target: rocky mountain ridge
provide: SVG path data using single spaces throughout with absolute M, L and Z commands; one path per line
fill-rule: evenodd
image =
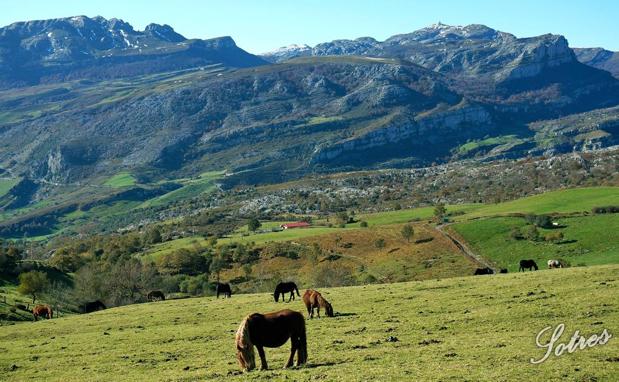
M 205 40 L 188 39 L 174 31 L 169 25 L 149 24 L 144 31 L 137 31 L 129 24 L 120 19 L 97 17 L 76 16 L 68 18 L 19 22 L 0 28 L 0 88 L 30 85 L 76 79 L 105 79 L 126 77 L 196 67 L 218 63 L 231 67 L 246 67 L 265 64 L 263 60 L 238 48 L 230 36 Z

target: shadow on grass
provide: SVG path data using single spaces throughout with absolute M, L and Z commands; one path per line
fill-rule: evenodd
M 572 244 L 577 242 L 579 241 L 574 239 L 572 240 L 566 240 L 558 242 L 555 244 L 561 245 L 568 244 Z
M 304 365 L 303 368 L 309 368 L 311 369 L 316 368 L 333 366 L 344 363 L 343 361 L 341 362 L 333 362 L 313 363 L 309 363 Z
M 357 316 L 357 314 L 352 312 L 346 313 L 336 312 L 335 315 L 335 317 L 340 317 L 353 316 Z

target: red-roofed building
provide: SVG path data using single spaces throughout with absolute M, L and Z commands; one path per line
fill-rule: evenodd
M 310 223 L 304 222 L 295 222 L 291 223 L 286 223 L 279 226 L 284 229 L 303 228 L 307 228 L 311 226 Z

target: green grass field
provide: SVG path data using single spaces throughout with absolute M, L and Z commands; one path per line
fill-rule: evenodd
M 619 205 L 619 187 L 592 187 L 590 188 L 574 188 L 548 192 L 507 202 L 491 205 L 486 205 L 475 210 L 465 216 L 465 218 L 471 218 L 498 215 L 504 215 L 516 213 L 531 213 L 540 214 L 561 213 L 590 212 L 592 208 L 598 206 Z
M 505 135 L 503 136 L 493 137 L 481 140 L 473 141 L 469 142 L 458 147 L 457 152 L 462 155 L 464 155 L 472 151 L 483 147 L 487 147 L 496 146 L 509 143 L 513 143 L 519 141 L 515 135 Z
M 215 182 L 223 176 L 224 172 L 221 171 L 202 173 L 200 176 L 194 179 L 180 179 L 175 181 L 183 185 L 182 187 L 155 198 L 147 200 L 140 205 L 140 208 L 164 205 L 172 202 L 191 198 L 210 191 L 214 190 L 216 186 Z
M 566 240 L 578 240 L 578 242 L 559 246 L 553 244 L 532 246 L 525 242 L 513 244 L 505 241 L 513 224 L 504 225 L 502 220 L 478 221 L 472 219 L 519 214 L 535 213 L 540 214 L 587 212 L 596 206 L 619 205 L 619 187 L 595 187 L 560 190 L 502 203 L 490 205 L 486 204 L 466 204 L 446 206 L 449 214 L 456 214 L 451 219 L 459 223 L 453 227 L 463 234 L 464 238 L 472 243 L 477 251 L 500 264 L 513 270 L 513 259 L 527 257 L 545 259 L 557 257 L 570 257 L 582 249 L 589 254 L 582 259 L 569 260 L 574 264 L 603 264 L 619 262 L 615 254 L 605 255 L 616 248 L 613 244 L 602 253 L 598 251 L 607 248 L 602 245 L 593 245 L 599 232 L 603 232 L 605 223 L 597 224 L 605 218 L 594 218 L 589 222 L 589 216 L 570 222 L 566 233 Z M 269 242 L 301 240 L 325 235 L 343 230 L 360 229 L 360 221 L 366 221 L 370 227 L 376 227 L 401 224 L 417 220 L 430 219 L 433 215 L 434 207 L 422 207 L 417 208 L 356 215 L 356 223 L 347 224 L 345 228 L 317 226 L 307 229 L 294 229 L 277 232 L 249 233 L 243 228 L 228 238 L 220 239 L 219 243 L 239 242 L 244 243 L 254 242 L 258 244 Z M 206 241 L 200 237 L 180 239 L 160 244 L 148 251 L 149 258 L 154 258 L 164 253 L 199 243 L 206 246 Z M 610 215 L 606 218 L 614 228 L 619 222 L 619 215 Z M 283 222 L 263 222 L 263 229 L 275 227 Z M 517 251 L 512 255 L 507 255 L 506 247 Z M 515 218 L 509 221 L 525 223 L 523 219 Z M 318 220 L 313 224 L 327 224 L 325 220 Z M 506 258 L 502 261 L 495 252 Z M 611 238 L 609 243 L 616 243 Z M 599 255 L 604 258 L 595 259 Z
M 6 194 L 11 190 L 11 188 L 15 186 L 20 180 L 19 178 L 0 178 L 0 198 Z
M 511 271 L 518 271 L 520 259 L 534 259 L 540 267 L 546 267 L 547 260 L 554 259 L 562 259 L 567 261 L 573 266 L 580 265 L 619 264 L 619 216 L 615 214 L 602 215 L 562 218 L 556 220 L 562 228 L 552 229 L 539 229 L 540 235 L 544 236 L 550 233 L 558 231 L 564 234 L 563 242 L 555 243 L 542 241 L 518 240 L 510 238 L 510 231 L 514 228 L 522 228 L 527 224 L 524 218 L 512 217 L 503 217 L 475 220 L 456 224 L 451 227 L 470 245 L 472 250 L 495 263 L 501 268 L 506 268 Z
M 114 188 L 120 188 L 127 187 L 135 185 L 137 181 L 131 173 L 127 172 L 120 172 L 120 173 L 110 178 L 103 183 L 106 187 L 107 186 Z
M 619 379 L 619 341 L 614 337 L 606 344 L 550 358 L 542 364 L 532 365 L 529 359 L 542 357 L 544 350 L 535 346 L 535 338 L 540 330 L 563 323 L 567 329 L 559 341 L 567 342 L 575 330 L 588 337 L 606 329 L 615 336 L 619 333 L 618 266 L 613 265 L 491 276 L 456 278 L 418 282 L 326 289 L 322 293 L 333 304 L 337 317 L 306 320 L 309 359 L 306 367 L 281 370 L 289 351 L 289 345 L 276 349 L 266 349 L 270 370 L 241 373 L 235 358 L 234 335 L 239 323 L 247 314 L 288 308 L 303 310 L 301 301 L 275 304 L 269 294 L 234 295 L 231 299 L 198 298 L 125 306 L 91 314 L 0 327 L 0 376 L 3 381 L 43 380 L 48 381 L 141 381 L 145 380 L 182 381 L 206 380 L 213 381 L 440 381 L 615 381 Z

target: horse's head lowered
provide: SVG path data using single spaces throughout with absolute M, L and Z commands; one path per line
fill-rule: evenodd
M 333 309 L 331 304 L 327 302 L 325 303 L 325 307 L 326 315 L 329 317 L 334 317 Z

